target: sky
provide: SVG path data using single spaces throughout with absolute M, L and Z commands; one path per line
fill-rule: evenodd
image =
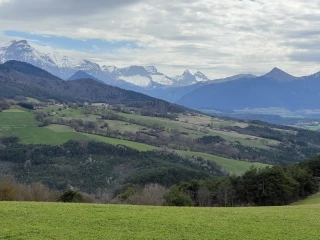
M 170 76 L 181 74 L 186 68 L 192 72 L 201 71 L 212 79 L 246 73 L 261 75 L 276 67 L 296 76 L 308 75 L 320 71 L 320 0 L 288 0 L 282 1 L 272 0 L 179 0 L 66 0 L 0 0 L 0 45 L 14 39 L 26 39 L 35 47 L 46 53 L 55 49 L 69 56 L 88 59 L 103 65 L 115 65 L 119 67 L 125 67 L 131 65 L 155 65 L 159 71 L 163 72 Z

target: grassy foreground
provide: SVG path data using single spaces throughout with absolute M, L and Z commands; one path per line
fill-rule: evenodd
M 1 230 L 0 239 L 291 239 L 319 239 L 320 231 L 317 219 L 320 219 L 320 206 L 271 207 L 259 208 L 181 208 L 102 205 L 68 204 L 50 203 L 0 202 L 0 222 Z

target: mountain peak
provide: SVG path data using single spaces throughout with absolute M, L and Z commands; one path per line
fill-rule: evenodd
M 275 67 L 269 72 L 272 73 L 276 74 L 281 73 L 286 73 L 284 71 L 276 67 Z
M 75 73 L 69 78 L 66 80 L 70 80 L 85 79 L 92 79 L 96 81 L 104 83 L 103 82 L 103 81 L 93 76 L 82 70 L 80 70 Z
M 117 69 L 117 67 L 113 65 L 109 66 L 104 65 L 101 67 L 102 71 L 109 73 L 111 73 Z
M 276 67 L 274 67 L 270 72 L 263 76 L 270 79 L 273 79 L 279 81 L 289 81 L 296 80 L 296 77 L 293 76 Z
M 14 41 L 10 41 L 7 45 L 9 47 L 31 47 L 27 41 L 28 40 L 12 40 Z
M 196 77 L 197 82 L 209 81 L 209 80 L 206 75 L 199 71 L 197 71 L 194 75 L 195 79 Z
M 156 67 L 154 66 L 147 66 L 144 68 L 148 71 L 146 72 L 153 73 L 158 73 L 158 71 Z
M 148 72 L 147 71 L 144 67 L 135 65 L 131 65 L 133 66 L 125 67 L 127 68 L 117 69 L 117 71 L 122 73 L 123 75 L 128 76 L 140 75 L 143 76 L 148 76 Z

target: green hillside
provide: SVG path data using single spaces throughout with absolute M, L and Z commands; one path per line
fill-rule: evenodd
M 21 142 L 28 144 L 34 144 L 38 143 L 55 145 L 63 143 L 71 139 L 89 139 L 88 137 L 82 134 L 71 131 L 66 129 L 65 127 L 63 131 L 56 131 L 55 129 L 47 128 L 42 128 L 38 127 L 39 122 L 35 121 L 34 113 L 21 108 L 14 108 L 0 113 L 0 136 L 18 136 Z
M 35 111 L 22 108 L 18 106 L 12 106 L 11 109 L 0 112 L 0 136 L 18 136 L 21 142 L 27 144 L 40 144 L 59 145 L 73 139 L 81 139 L 94 140 L 116 145 L 123 145 L 141 151 L 149 151 L 159 148 L 148 144 L 111 137 L 100 136 L 93 134 L 82 132 L 77 132 L 69 126 L 56 124 L 51 124 L 44 127 L 39 127 L 40 122 L 35 120 Z M 219 124 L 238 124 L 234 122 L 221 121 L 217 119 L 212 120 L 209 116 L 185 116 L 181 115 L 180 121 L 174 121 L 167 119 L 121 113 L 120 115 L 124 116 L 129 119 L 137 120 L 137 124 L 129 124 L 125 121 L 111 120 L 104 120 L 100 125 L 107 123 L 111 129 L 118 130 L 122 133 L 129 132 L 134 133 L 145 127 L 150 132 L 152 129 L 144 126 L 147 124 L 151 125 L 155 123 L 165 126 L 166 130 L 164 133 L 169 136 L 172 129 L 178 129 L 182 132 L 188 132 L 193 139 L 209 135 L 198 129 L 213 121 L 219 126 Z M 183 156 L 190 156 L 201 157 L 208 160 L 213 161 L 219 165 L 228 172 L 238 174 L 242 174 L 252 166 L 263 167 L 267 165 L 263 164 L 246 162 L 214 155 L 214 154 L 177 150 L 172 150 Z M 58 106 L 49 106 L 40 111 L 47 113 L 57 113 L 52 119 L 56 119 L 60 118 L 68 120 L 76 118 L 85 121 L 92 121 L 97 122 L 98 115 L 92 114 L 87 115 L 83 113 L 83 108 L 73 109 L 67 109 L 60 111 Z M 240 135 L 231 137 L 233 141 L 241 141 L 245 144 L 250 145 L 257 141 L 257 147 L 268 148 L 263 142 L 253 139 L 245 139 L 245 136 Z M 223 133 L 218 133 L 218 135 L 226 138 L 230 138 L 227 132 Z M 190 124 L 185 121 L 190 119 Z
M 316 219 L 320 219 L 320 206 L 272 207 L 250 208 L 185 208 L 163 207 L 149 207 L 106 205 L 67 204 L 47 203 L 36 203 L 0 202 L 0 217 L 1 232 L 0 239 L 115 239 L 175 239 L 275 239 L 287 240 L 304 239 L 318 239 L 320 232 Z
M 238 175 L 243 173 L 248 170 L 252 167 L 263 168 L 267 166 L 269 166 L 268 165 L 260 163 L 256 163 L 241 161 L 236 160 L 232 159 L 224 158 L 218 156 L 212 155 L 206 153 L 196 152 L 186 151 L 176 150 L 176 152 L 182 156 L 191 157 L 189 156 L 201 157 L 208 160 L 212 161 L 216 163 L 225 169 L 229 172 L 233 174 L 237 174 Z
M 297 202 L 292 205 L 320 205 L 320 193 L 313 195 L 303 200 Z

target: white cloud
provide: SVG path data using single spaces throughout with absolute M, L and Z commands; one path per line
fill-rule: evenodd
M 268 0 L 244 1 L 234 0 L 219 1 L 215 0 L 173 0 L 153 1 L 149 0 L 103 1 L 74 0 L 70 1 L 54 0 L 11 0 L 4 3 L 0 0 L 1 7 L 0 12 L 0 31 L 9 29 L 40 34 L 50 34 L 75 38 L 96 38 L 110 40 L 130 40 L 137 41 L 146 48 L 137 50 L 123 49 L 115 53 L 101 54 L 86 54 L 75 52 L 68 52 L 75 56 L 87 57 L 102 63 L 123 66 L 134 64 L 148 65 L 153 64 L 166 73 L 173 75 L 180 73 L 187 68 L 193 71 L 200 70 L 212 78 L 241 73 L 263 74 L 275 66 L 299 76 L 319 71 L 318 65 L 320 60 L 317 56 L 320 39 L 320 0 L 303 1 L 299 0 L 288 0 L 284 1 Z

